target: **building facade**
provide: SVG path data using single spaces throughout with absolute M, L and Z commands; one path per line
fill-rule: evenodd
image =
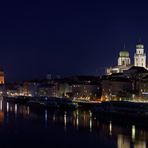
M 125 66 L 126 66 L 130 65 L 131 59 L 130 61 L 129 52 L 127 51 L 121 51 L 119 54 L 118 62 L 118 66 L 122 66 L 120 65 Z
M 142 67 L 146 68 L 146 53 L 144 51 L 144 45 L 140 43 L 139 42 L 136 46 L 136 52 L 134 56 L 134 66 Z
M 131 60 L 129 54 L 129 52 L 125 50 L 121 51 L 120 50 L 118 60 L 117 64 L 119 65 L 116 66 L 107 68 L 106 73 L 108 75 L 110 75 L 114 73 L 123 73 L 123 71 L 127 70 L 131 67 L 130 63 L 131 65 Z
M 102 79 L 102 100 L 109 100 L 107 101 L 112 100 L 120 100 L 131 98 L 132 87 L 132 83 L 130 79 L 129 78 L 119 77 L 115 76 L 115 77 L 111 75 L 112 76 L 104 76 Z
M 134 64 L 131 64 L 131 60 L 130 57 L 129 52 L 124 49 L 124 50 L 119 52 L 119 54 L 117 66 L 107 68 L 106 70 L 106 74 L 109 75 L 110 75 L 114 73 L 122 73 L 127 70 L 131 68 L 133 66 L 139 67 L 143 67 L 147 69 L 146 60 L 146 53 L 144 51 L 144 45 L 141 43 L 137 43 L 136 48 L 136 53 L 134 55 Z

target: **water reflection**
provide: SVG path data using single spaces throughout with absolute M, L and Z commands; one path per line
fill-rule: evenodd
M 89 117 L 90 123 L 89 121 L 90 127 L 90 132 L 92 132 L 92 113 L 93 112 L 89 111 Z
M 79 124 L 79 111 L 77 109 L 76 113 L 77 111 L 76 116 L 76 122 L 77 128 L 78 130 Z
M 7 101 L 7 112 L 9 112 L 9 103 Z
M 66 131 L 67 120 L 67 116 L 65 111 L 64 116 L 64 127 Z
M 135 136 L 136 132 L 135 125 L 132 125 L 132 140 L 135 141 Z
M 118 148 L 128 148 L 132 147 L 137 148 L 146 148 L 146 141 L 137 141 L 133 143 L 131 142 L 129 138 L 123 135 L 118 135 L 117 142 L 117 144 Z
M 114 141 L 115 144 L 116 142 L 116 147 L 119 148 L 145 148 L 147 147 L 148 135 L 148 130 L 144 128 L 144 129 L 141 127 L 137 127 L 135 124 L 131 125 L 126 125 L 126 126 L 118 124 L 110 120 L 108 121 L 95 118 L 90 110 L 77 110 L 73 111 L 57 110 L 53 110 L 55 109 L 50 110 L 42 108 L 35 108 L 23 105 L 15 104 L 7 102 L 0 100 L 0 125 L 3 124 L 10 124 L 13 128 L 14 122 L 13 120 L 15 120 L 15 125 L 17 120 L 19 123 L 21 119 L 22 120 L 26 122 L 29 121 L 35 121 L 35 123 L 40 123 L 44 127 L 48 129 L 49 127 L 54 126 L 62 127 L 62 131 L 64 128 L 64 132 L 67 132 L 72 129 L 79 133 L 83 133 L 83 132 L 87 133 L 91 135 L 95 135 L 98 139 L 99 141 L 100 137 L 102 137 L 107 141 Z
M 15 113 L 17 116 L 17 104 L 15 104 Z
M 53 117 L 53 122 L 56 121 L 56 116 L 54 112 Z
M 109 134 L 111 137 L 112 133 L 112 121 L 110 121 L 109 126 Z
M 146 148 L 146 142 L 144 141 L 139 141 L 134 144 L 134 148 Z
M 117 144 L 118 148 L 130 148 L 130 142 L 128 138 L 124 136 L 119 134 L 117 137 Z
M 1 98 L 0 100 L 0 111 L 4 110 L 3 109 L 3 103 L 2 105 L 3 102 Z
M 5 111 L 8 116 L 9 116 L 10 112 L 11 114 L 12 112 L 11 117 L 13 113 L 16 117 L 18 114 L 24 116 L 22 117 L 26 117 L 31 113 L 29 112 L 30 108 L 28 106 L 15 104 L 7 102 L 2 101 L 2 112 L 4 112 L 5 114 Z
M 45 113 L 45 128 L 47 128 L 48 115 L 48 112 L 46 108 Z

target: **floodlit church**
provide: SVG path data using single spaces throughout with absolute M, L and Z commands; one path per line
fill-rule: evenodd
M 118 65 L 116 66 L 107 68 L 106 71 L 107 75 L 109 75 L 115 73 L 123 73 L 124 70 L 127 70 L 133 66 L 131 63 L 131 58 L 130 60 L 129 52 L 125 50 L 121 51 L 119 53 L 118 61 Z M 144 51 L 144 45 L 142 43 L 138 43 L 136 46 L 136 53 L 134 55 L 134 66 L 141 67 L 143 67 L 147 69 L 146 64 L 146 53 Z

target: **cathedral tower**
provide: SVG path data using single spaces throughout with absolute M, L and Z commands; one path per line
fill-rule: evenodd
M 137 66 L 146 68 L 146 54 L 144 52 L 144 45 L 142 43 L 138 43 L 136 46 L 136 52 L 134 56 L 134 66 Z
M 124 50 L 125 51 L 120 51 L 118 59 L 118 66 L 125 66 L 130 65 L 130 61 L 129 52 Z

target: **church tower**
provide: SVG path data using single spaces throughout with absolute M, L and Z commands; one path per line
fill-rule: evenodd
M 142 43 L 138 43 L 136 46 L 136 52 L 134 56 L 134 66 L 137 66 L 146 68 L 146 54 L 144 52 L 144 45 Z
M 124 50 L 125 51 L 120 51 L 118 59 L 118 66 L 125 66 L 125 67 L 129 65 L 130 65 L 130 61 L 129 52 Z

